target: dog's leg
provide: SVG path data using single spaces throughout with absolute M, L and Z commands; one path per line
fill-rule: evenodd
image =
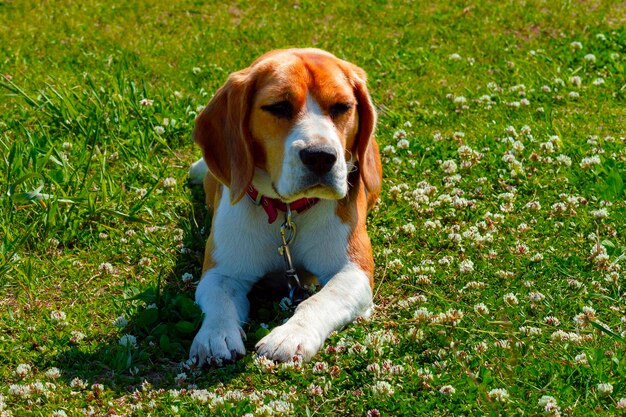
M 297 308 L 292 318 L 286 323 L 276 328 L 269 334 L 257 343 L 256 347 L 259 354 L 274 360 L 283 362 L 292 360 L 295 355 L 299 355 L 305 360 L 309 360 L 320 348 L 330 333 L 353 321 L 359 316 L 368 316 L 372 306 L 372 292 L 368 277 L 363 271 L 353 264 L 348 264 L 340 271 L 329 279 L 326 285 L 316 294 L 301 303 Z M 320 282 L 324 282 L 324 278 L 320 276 Z
M 205 315 L 202 325 L 191 346 L 190 359 L 197 359 L 198 365 L 213 362 L 218 365 L 225 361 L 232 361 L 245 354 L 245 348 L 243 342 L 245 335 L 240 325 L 248 319 L 249 303 L 247 296 L 255 280 L 247 280 L 221 275 L 214 268 L 205 272 L 196 290 L 196 301 Z

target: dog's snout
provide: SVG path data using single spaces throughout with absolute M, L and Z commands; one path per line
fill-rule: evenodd
M 330 146 L 314 146 L 300 150 L 299 155 L 302 162 L 309 170 L 318 175 L 323 175 L 329 172 L 332 168 L 337 160 L 337 154 L 335 149 Z

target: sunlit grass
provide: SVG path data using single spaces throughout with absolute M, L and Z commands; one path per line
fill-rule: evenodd
M 241 2 L 236 4 L 144 1 L 125 4 L 93 1 L 31 5 L 24 2 L 0 2 L 0 246 L 0 415 L 201 415 L 210 410 L 217 414 L 372 415 L 617 415 L 626 411 L 626 306 L 624 302 L 626 134 L 624 7 L 614 2 L 582 3 L 400 3 L 291 3 Z M 332 336 L 312 362 L 277 365 L 249 354 L 236 364 L 201 371 L 186 363 L 188 350 L 200 317 L 192 301 L 210 225 L 200 188 L 187 185 L 187 168 L 199 154 L 190 137 L 194 117 L 231 72 L 245 67 L 266 50 L 290 46 L 317 46 L 364 67 L 379 114 L 377 134 L 384 160 L 385 180 L 381 201 L 368 220 L 376 258 L 375 314 Z M 290 314 L 268 299 L 263 301 L 246 324 L 248 352 L 261 337 Z

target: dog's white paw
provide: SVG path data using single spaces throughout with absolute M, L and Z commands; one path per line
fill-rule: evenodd
M 306 361 L 312 358 L 317 352 L 323 343 L 324 340 L 302 326 L 288 322 L 273 330 L 256 344 L 257 353 L 270 359 L 279 362 L 287 362 L 293 360 L 294 356 L 299 356 Z
M 243 342 L 245 335 L 243 331 L 238 325 L 228 326 L 211 326 L 203 324 L 201 328 L 195 337 L 190 350 L 190 359 L 195 360 L 198 366 L 206 364 L 214 364 L 219 366 L 226 362 L 231 362 L 241 357 L 245 354 L 245 348 Z

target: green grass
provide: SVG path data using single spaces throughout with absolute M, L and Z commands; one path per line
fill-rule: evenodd
M 0 0 L 0 100 L 0 415 L 189 415 L 220 414 L 368 415 L 474 415 L 545 415 L 546 396 L 553 397 L 561 415 L 624 415 L 626 411 L 626 264 L 626 71 L 626 8 L 618 2 L 455 2 L 254 2 L 144 1 L 115 4 L 103 0 L 36 2 Z M 187 185 L 187 168 L 199 154 L 190 137 L 195 115 L 231 72 L 246 66 L 268 49 L 315 45 L 364 67 L 379 114 L 377 137 L 384 152 L 384 187 L 380 203 L 368 220 L 376 261 L 375 315 L 332 336 L 311 363 L 273 366 L 257 361 L 251 352 L 238 363 L 218 369 L 195 370 L 184 364 L 200 315 L 192 301 L 210 225 L 200 188 Z M 266 299 L 247 325 L 249 352 L 263 334 L 289 314 Z M 136 345 L 118 343 L 125 333 L 136 337 Z

